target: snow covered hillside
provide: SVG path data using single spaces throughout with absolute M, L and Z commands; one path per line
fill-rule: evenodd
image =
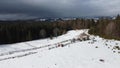
M 0 68 L 120 68 L 120 41 L 113 40 L 109 40 L 101 38 L 97 36 L 94 36 L 90 35 L 90 40 L 83 41 L 81 40 L 76 40 L 80 34 L 85 33 L 87 34 L 88 30 L 89 29 L 86 29 L 82 30 L 72 30 L 67 32 L 67 33 L 56 38 L 53 38 L 52 40 L 48 38 L 47 39 L 39 40 L 32 41 L 19 43 L 7 45 L 0 45 Z M 57 45 L 65 45 L 62 47 Z

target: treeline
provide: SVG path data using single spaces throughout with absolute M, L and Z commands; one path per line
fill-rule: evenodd
M 45 38 L 51 37 L 50 38 L 61 35 L 62 34 L 66 33 L 66 31 L 76 29 L 84 29 L 88 28 L 87 29 L 94 25 L 94 23 L 95 23 L 93 19 L 77 19 L 75 20 L 66 20 L 68 21 L 61 20 L 52 22 L 44 21 L 46 22 L 34 21 L 28 21 L 30 20 L 26 21 L 0 21 L 0 44 L 7 44 L 21 42 L 33 40 Z
M 113 39 L 120 40 L 120 16 L 119 15 L 115 18 L 117 19 L 107 19 L 109 18 L 103 19 L 105 18 L 98 20 L 96 23 L 98 24 L 95 26 L 90 28 L 89 34 L 90 33 L 91 34 L 98 35 L 105 38 L 109 39 Z

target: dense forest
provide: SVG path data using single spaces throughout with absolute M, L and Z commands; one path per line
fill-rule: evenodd
M 93 27 L 90 28 L 89 33 L 94 35 L 98 35 L 105 38 L 109 39 L 113 39 L 120 40 L 120 16 L 119 15 L 115 18 L 117 19 L 110 19 L 104 18 L 106 19 L 100 19 L 97 21 L 97 25 Z
M 94 20 L 92 19 L 76 19 L 74 20 L 58 20 L 53 22 L 47 21 L 37 21 L 31 20 L 23 21 L 17 20 L 19 21 L 0 21 L 0 44 L 7 44 L 21 42 L 33 40 L 45 38 L 51 38 L 52 40 L 52 37 L 58 36 L 62 34 L 66 33 L 66 31 L 76 29 L 84 29 L 88 28 L 87 29 L 94 24 Z
M 120 17 L 119 15 L 115 18 L 117 19 L 101 18 L 100 19 L 96 21 L 93 19 L 81 19 L 77 18 L 74 20 L 60 20 L 49 22 L 51 21 L 41 21 L 29 20 L 23 21 L 19 20 L 13 21 L 0 21 L 0 44 L 7 44 L 21 42 L 33 40 L 45 38 L 50 38 L 55 37 L 61 35 L 65 33 L 69 30 L 82 29 L 90 29 L 89 32 L 89 33 L 94 35 L 98 35 L 105 38 L 110 39 L 115 39 L 120 40 Z

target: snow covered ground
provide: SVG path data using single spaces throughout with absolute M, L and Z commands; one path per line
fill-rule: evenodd
M 80 34 L 84 32 L 88 33 L 86 32 L 89 30 L 85 29 L 83 30 L 72 30 L 70 31 L 66 34 L 60 36 L 51 40 L 52 39 L 46 38 L 48 39 L 38 40 L 32 41 L 19 43 L 7 45 L 0 45 L 0 68 L 120 68 L 120 51 L 119 49 L 120 45 L 120 41 L 113 40 L 109 40 L 101 38 L 97 36 L 90 36 L 90 40 L 84 41 L 76 41 L 73 43 L 71 43 L 71 39 L 75 38 Z M 58 44 L 62 44 L 67 45 L 64 47 L 57 47 Z

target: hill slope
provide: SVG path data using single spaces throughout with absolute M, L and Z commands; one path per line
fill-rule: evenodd
M 52 39 L 47 39 L 31 41 L 27 42 L 20 43 L 8 45 L 1 45 L 0 48 L 0 68 L 120 68 L 120 53 L 119 49 L 115 48 L 115 46 L 120 46 L 120 41 L 113 40 L 109 40 L 101 38 L 97 36 L 90 36 L 90 40 L 84 41 L 76 41 L 71 43 L 71 39 L 75 38 L 80 34 L 84 32 L 88 33 L 87 32 L 88 30 L 86 29 L 84 30 L 73 30 L 68 32 L 68 33 L 58 37 L 51 40 Z M 67 45 L 64 47 L 59 47 L 56 45 L 60 44 Z

